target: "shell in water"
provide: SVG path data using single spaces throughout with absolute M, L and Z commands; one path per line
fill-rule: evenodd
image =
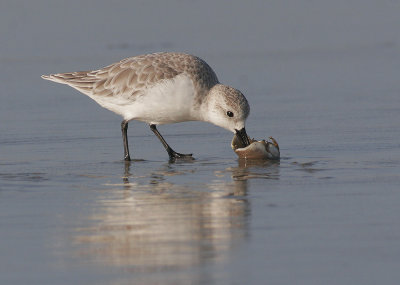
M 258 141 L 250 138 L 250 145 L 244 148 L 242 142 L 239 137 L 235 134 L 232 140 L 231 145 L 232 148 L 239 157 L 245 159 L 272 159 L 276 160 L 280 158 L 280 154 L 279 145 L 273 137 L 269 137 L 271 142 L 264 140 Z

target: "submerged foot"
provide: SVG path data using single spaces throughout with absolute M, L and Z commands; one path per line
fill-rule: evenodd
M 193 154 L 183 154 L 176 152 L 172 150 L 168 152 L 170 159 L 171 160 L 181 159 L 194 160 L 193 156 L 191 155 Z

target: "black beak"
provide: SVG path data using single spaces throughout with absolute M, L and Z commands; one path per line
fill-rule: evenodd
M 251 144 L 250 143 L 250 142 L 246 132 L 245 128 L 240 129 L 242 130 L 236 130 L 235 128 L 236 133 L 239 137 L 244 146 L 245 147 L 246 147 Z

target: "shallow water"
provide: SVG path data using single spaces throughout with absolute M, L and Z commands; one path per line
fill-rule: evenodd
M 400 123 L 400 49 L 396 41 L 368 40 L 362 36 L 357 44 L 347 42 L 344 37 L 341 46 L 327 47 L 260 50 L 223 46 L 221 40 L 213 49 L 197 53 L 213 66 L 221 81 L 241 89 L 250 101 L 251 113 L 246 128 L 251 136 L 260 139 L 272 136 L 279 141 L 282 159 L 278 162 L 240 162 L 230 147 L 232 134 L 205 123 L 185 123 L 158 128 L 176 151 L 194 154 L 196 160 L 171 163 L 158 140 L 144 123 L 131 122 L 128 131 L 130 148 L 135 161 L 128 163 L 122 161 L 123 152 L 119 117 L 98 106 L 88 98 L 68 87 L 41 80 L 40 74 L 101 67 L 126 56 L 138 54 L 144 49 L 176 49 L 180 47 L 146 39 L 137 46 L 129 43 L 109 44 L 89 55 L 84 48 L 71 49 L 68 54 L 55 58 L 56 50 L 45 56 L 38 50 L 27 51 L 25 46 L 8 53 L 1 58 L 0 155 L 0 284 L 398 284 L 400 262 Z M 277 32 L 267 41 L 278 42 Z M 66 45 L 72 35 L 60 41 Z

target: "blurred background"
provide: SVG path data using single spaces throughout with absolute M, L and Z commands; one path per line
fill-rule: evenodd
M 83 1 L 1 1 L 1 57 L 36 57 L 57 58 L 113 55 L 120 50 L 127 49 L 126 54 L 149 52 L 163 50 L 180 50 L 203 55 L 277 52 L 335 50 L 352 49 L 384 45 L 396 45 L 399 39 L 398 24 L 399 1 L 384 0 L 380 1 L 367 0 L 363 1 L 296 1 L 292 0 L 278 1 L 253 1 L 246 3 L 238 1 Z

